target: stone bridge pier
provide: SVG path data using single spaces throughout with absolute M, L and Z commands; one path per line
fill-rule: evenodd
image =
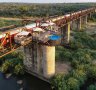
M 55 46 L 49 46 L 36 43 L 32 43 L 26 46 L 24 46 L 24 62 L 25 68 L 27 72 L 32 74 L 44 80 L 51 78 L 53 75 L 54 77 L 55 71 Z

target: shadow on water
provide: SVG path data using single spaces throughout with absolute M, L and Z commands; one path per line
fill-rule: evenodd
M 4 75 L 5 74 L 0 73 L 0 90 L 21 90 L 19 89 L 23 87 L 23 90 L 51 90 L 51 88 L 50 84 L 37 78 L 38 77 L 35 77 L 27 73 L 23 76 L 22 77 L 18 77 L 18 78 L 14 76 L 9 77 L 11 78 L 6 79 Z M 20 85 L 18 84 L 17 83 L 18 80 L 23 80 L 23 84 Z
M 29 74 L 25 74 L 24 78 L 25 76 L 24 80 L 24 84 L 25 88 L 24 86 L 25 90 L 51 90 L 51 88 L 50 84 L 44 81 L 40 80 L 40 79 Z

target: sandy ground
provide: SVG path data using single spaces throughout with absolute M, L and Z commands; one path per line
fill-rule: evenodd
M 56 74 L 61 73 L 62 74 L 66 74 L 71 70 L 71 66 L 69 62 L 56 62 Z

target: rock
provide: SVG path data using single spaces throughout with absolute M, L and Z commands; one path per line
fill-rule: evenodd
M 18 84 L 22 84 L 24 82 L 22 80 L 18 80 L 17 83 Z
M 23 87 L 18 90 L 24 90 Z
M 11 77 L 13 75 L 10 73 L 5 75 L 7 76 L 6 77 L 7 79 Z

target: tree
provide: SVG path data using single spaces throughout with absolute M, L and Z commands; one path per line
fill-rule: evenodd
M 54 89 L 55 88 L 58 90 L 67 90 L 66 82 L 64 78 L 64 75 L 63 74 L 60 74 L 56 75 L 51 81 L 51 83 Z
M 66 84 L 68 88 L 67 90 L 79 90 L 79 82 L 76 78 L 72 77 L 69 77 L 68 81 L 67 79 L 67 84 Z
M 5 64 L 4 62 L 1 68 L 1 70 L 3 73 L 7 72 L 11 64 L 9 61 L 5 61 Z
M 28 6 L 20 6 L 19 9 L 20 12 L 22 17 L 24 17 L 28 11 L 29 10 Z
M 96 65 L 91 65 L 93 66 L 90 65 L 88 72 L 88 76 L 91 78 L 96 79 Z
M 93 84 L 91 85 L 86 89 L 89 90 L 96 90 L 96 83 L 94 86 Z
M 80 69 L 73 70 L 72 75 L 72 76 L 78 80 L 79 80 L 79 82 L 80 86 L 84 84 L 84 83 L 87 78 L 86 71 L 85 73 L 84 68 Z
M 22 68 L 24 68 L 21 64 L 17 64 L 15 67 L 14 72 L 16 75 L 20 74 L 24 74 L 24 69 Z

